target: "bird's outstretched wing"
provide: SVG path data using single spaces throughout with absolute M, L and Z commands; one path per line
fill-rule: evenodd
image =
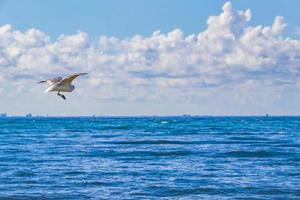
M 77 77 L 81 75 L 84 75 L 88 73 L 76 73 L 78 74 L 74 74 L 66 77 L 56 84 L 59 85 L 70 85 L 73 80 Z
M 61 81 L 62 79 L 62 77 L 54 77 L 56 78 L 52 78 L 47 80 L 40 81 L 37 83 L 43 83 L 47 82 L 48 84 L 52 85 Z

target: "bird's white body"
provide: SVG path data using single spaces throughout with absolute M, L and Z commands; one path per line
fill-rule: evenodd
M 88 73 L 76 73 L 78 74 L 74 74 L 63 79 L 62 77 L 58 77 L 42 81 L 38 82 L 41 83 L 42 83 L 46 82 L 51 85 L 50 86 L 50 87 L 45 90 L 44 93 L 51 92 L 58 92 L 57 95 L 61 96 L 64 100 L 65 98 L 65 96 L 59 93 L 62 92 L 72 92 L 75 88 L 75 86 L 71 84 L 73 80 L 77 77 L 81 75 L 84 75 Z
M 61 85 L 56 84 L 52 85 L 44 91 L 44 93 L 51 92 L 72 92 L 75 88 L 75 86 L 73 85 Z

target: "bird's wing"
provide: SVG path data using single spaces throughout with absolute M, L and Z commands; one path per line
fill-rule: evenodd
M 62 79 L 62 77 L 56 77 L 51 79 L 40 81 L 37 83 L 42 83 L 46 82 L 51 85 L 52 85 L 61 81 Z
M 77 77 L 81 75 L 84 75 L 88 73 L 78 73 L 76 74 L 75 74 L 68 76 L 60 81 L 58 84 L 59 85 L 70 85 L 73 80 Z

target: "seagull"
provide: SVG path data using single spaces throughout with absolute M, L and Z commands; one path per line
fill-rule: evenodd
M 66 97 L 62 94 L 59 93 L 62 92 L 72 92 L 75 88 L 75 86 L 71 84 L 73 80 L 77 77 L 82 75 L 86 75 L 88 73 L 75 73 L 77 74 L 73 74 L 64 78 L 60 77 L 57 77 L 46 80 L 40 81 L 37 83 L 47 83 L 51 86 L 45 90 L 44 93 L 51 92 L 57 92 L 57 95 L 66 100 Z

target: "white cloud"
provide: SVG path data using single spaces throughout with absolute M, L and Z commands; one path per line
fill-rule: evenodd
M 282 17 L 277 16 L 271 26 L 264 26 L 260 25 L 253 27 L 248 24 L 251 19 L 251 10 L 235 11 L 229 1 L 223 5 L 221 14 L 217 16 L 210 16 L 207 21 L 207 29 L 197 34 L 185 36 L 182 30 L 176 29 L 166 34 L 156 31 L 150 37 L 145 37 L 138 35 L 125 39 L 119 39 L 114 37 L 102 36 L 97 39 L 90 39 L 87 33 L 79 32 L 74 35 L 61 35 L 56 41 L 51 41 L 49 36 L 39 30 L 33 29 L 23 32 L 12 29 L 10 25 L 0 26 L 0 82 L 5 85 L 5 81 L 15 81 L 10 87 L 16 87 L 19 92 L 25 91 L 17 82 L 27 83 L 33 79 L 38 80 L 45 77 L 76 72 L 89 72 L 89 78 L 82 80 L 80 84 L 85 84 L 88 89 L 82 92 L 96 99 L 115 99 L 121 98 L 131 100 L 195 101 L 200 98 L 208 98 L 217 94 L 238 99 L 237 102 L 263 98 L 260 93 L 252 92 L 264 90 L 279 92 L 288 88 L 298 89 L 300 84 L 298 76 L 300 69 L 300 41 L 282 37 L 281 33 L 286 25 Z M 248 93 L 244 91 L 252 91 Z

